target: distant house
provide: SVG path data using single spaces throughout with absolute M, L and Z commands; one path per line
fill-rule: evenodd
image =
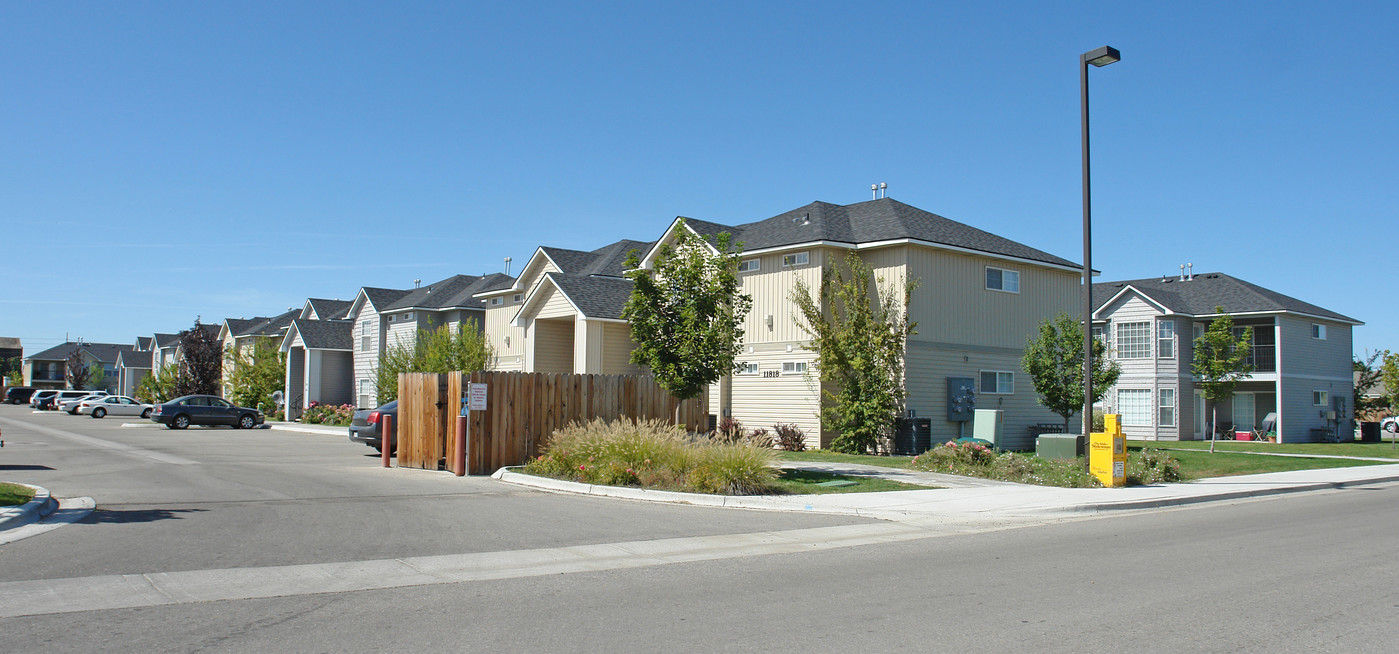
M 1106 408 L 1123 416 L 1124 430 L 1130 438 L 1173 440 L 1208 439 L 1209 409 L 1191 373 L 1193 343 L 1218 316 L 1218 306 L 1233 318 L 1236 334 L 1252 327 L 1252 373 L 1239 384 L 1233 400 L 1217 407 L 1218 422 L 1234 430 L 1258 430 L 1267 414 L 1277 414 L 1276 432 L 1283 443 L 1320 441 L 1322 430 L 1332 430 L 1353 415 L 1352 328 L 1361 321 L 1219 272 L 1097 283 L 1093 284 L 1094 329 L 1109 345 L 1109 356 L 1122 367 L 1121 377 L 1105 398 Z
M 293 420 L 299 418 L 312 403 L 325 404 L 353 404 L 352 372 L 354 363 L 351 333 L 352 322 L 342 320 L 321 320 L 297 318 L 292 320 L 281 343 L 281 350 L 287 353 L 286 400 L 286 419 Z
M 119 395 L 133 396 L 144 379 L 151 374 L 152 358 L 153 353 L 149 350 L 132 349 L 120 351 L 116 363 L 116 367 L 118 380 L 116 392 Z
M 258 317 L 251 319 L 226 319 L 220 329 L 219 338 L 226 353 L 236 353 L 242 356 L 249 355 L 258 341 L 262 340 L 270 343 L 275 347 L 279 347 L 293 319 L 303 312 L 293 309 L 273 317 Z M 231 391 L 228 380 L 230 362 L 226 358 L 222 391 L 224 397 L 228 397 Z
M 179 363 L 176 354 L 180 340 L 179 334 L 156 333 L 150 338 L 152 357 L 152 374 L 158 374 L 167 367 Z
M 86 388 L 116 392 L 118 386 L 117 359 L 121 352 L 133 349 L 132 345 L 124 344 L 94 343 L 78 341 L 65 343 L 45 350 L 24 359 L 24 384 L 43 389 L 63 389 L 68 387 L 66 371 L 67 360 L 75 351 L 80 353 L 86 365 L 102 371 L 101 380 L 95 384 L 88 384 Z
M 12 337 L 0 337 L 0 376 L 12 370 L 23 370 L 23 351 L 21 339 Z M 5 384 L 8 379 L 0 379 L 0 386 Z

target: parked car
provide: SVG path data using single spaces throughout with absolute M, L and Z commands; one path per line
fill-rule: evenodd
M 149 418 L 154 409 L 154 405 L 143 403 L 126 396 L 102 396 L 83 400 L 78 406 L 77 413 L 81 415 L 89 415 L 93 418 L 100 419 L 107 415 L 120 416 L 138 416 L 142 418 Z
M 1399 417 L 1391 416 L 1392 417 L 1387 417 L 1382 420 L 1382 429 L 1393 434 L 1399 433 Z
M 171 429 L 184 429 L 191 425 L 228 425 L 235 428 L 250 429 L 265 422 L 265 416 L 257 409 L 236 406 L 220 397 L 208 395 L 190 395 L 177 398 L 155 407 L 150 416 L 151 420 L 165 425 Z
M 32 396 L 37 390 L 32 387 L 17 386 L 8 388 L 5 395 L 4 402 L 15 405 L 28 403 Z
M 107 396 L 107 392 L 90 392 L 77 398 L 65 399 L 56 398 L 54 402 L 56 409 L 69 413 L 71 415 L 77 415 L 78 406 L 84 401 L 88 400 L 99 399 Z
M 383 417 L 387 415 L 392 417 L 393 424 L 389 434 L 389 445 L 391 453 L 396 451 L 397 411 L 397 399 L 372 410 L 364 409 L 356 411 L 353 415 L 349 430 L 349 441 L 357 443 L 362 443 L 382 452 L 382 433 Z
M 29 403 L 30 407 L 37 410 L 40 409 L 47 400 L 57 394 L 57 390 L 48 389 L 44 390 L 37 390 L 31 397 Z
M 92 391 L 86 390 L 59 390 L 54 394 L 47 397 L 42 400 L 38 408 L 42 410 L 49 410 L 61 408 L 61 403 L 70 400 L 77 400 L 90 395 L 97 394 Z M 100 393 L 105 395 L 105 391 Z

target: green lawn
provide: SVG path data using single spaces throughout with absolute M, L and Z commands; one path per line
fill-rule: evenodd
M 34 495 L 34 490 L 28 487 L 15 484 L 0 482 L 0 506 L 22 505 L 32 499 Z
M 1371 443 L 1352 442 L 1348 443 L 1310 443 L 1284 444 L 1250 441 L 1215 441 L 1215 452 L 1254 452 L 1300 454 L 1317 454 L 1343 456 L 1379 457 L 1399 459 L 1399 451 L 1391 442 Z M 1128 439 L 1128 447 L 1156 447 L 1166 449 L 1210 450 L 1210 441 L 1145 441 Z
M 913 457 L 905 456 L 891 456 L 857 455 L 843 454 L 825 450 L 809 450 L 801 452 L 793 452 L 781 451 L 777 453 L 779 459 L 786 461 L 803 462 L 801 461 L 820 462 L 857 463 L 892 468 L 909 469 Z
M 937 487 L 922 486 L 877 478 L 845 475 L 807 470 L 783 470 L 775 484 L 783 494 L 822 494 L 916 490 L 924 490 Z M 842 486 L 822 486 L 818 484 L 834 481 L 852 481 L 854 485 Z

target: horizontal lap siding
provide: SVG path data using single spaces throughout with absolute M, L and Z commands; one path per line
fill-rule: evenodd
M 485 311 L 485 332 L 487 339 L 495 353 L 495 359 L 491 368 L 495 370 L 510 371 L 522 370 L 524 365 L 524 328 L 511 326 L 511 322 L 519 309 L 519 304 L 512 302 L 513 294 L 505 297 L 502 305 L 490 307 Z
M 794 347 L 792 352 L 786 352 L 785 347 L 765 349 L 755 347 L 756 352 L 740 354 L 739 360 L 759 363 L 760 372 L 756 375 L 733 375 L 732 380 L 732 399 L 733 417 L 748 429 L 761 428 L 771 429 L 776 423 L 794 423 L 805 432 L 808 447 L 823 447 L 819 417 L 819 385 L 814 368 L 815 353 Z M 810 374 L 781 374 L 782 362 L 808 362 Z M 777 370 L 779 377 L 763 377 L 762 372 Z
M 574 347 L 574 325 L 572 320 L 538 320 L 533 323 L 534 372 L 570 373 L 573 369 Z
M 620 323 L 601 323 L 603 332 L 602 364 L 601 369 L 602 374 L 611 375 L 633 375 L 642 374 L 641 368 L 630 362 L 630 356 L 635 346 L 631 338 L 629 325 Z
M 1318 440 L 1310 431 L 1330 426 L 1322 412 L 1332 408 L 1313 406 L 1313 391 L 1328 391 L 1331 402 L 1338 397 L 1344 397 L 1347 415 L 1353 412 L 1352 338 L 1351 326 L 1335 322 L 1283 315 L 1279 320 L 1280 328 L 1278 354 L 1281 391 L 1278 400 L 1283 442 L 1310 442 Z M 1312 323 L 1325 324 L 1328 337 L 1324 340 L 1311 338 Z
M 368 386 L 371 390 L 369 394 L 369 404 L 376 407 L 379 403 L 377 397 L 377 370 L 380 345 L 383 341 L 383 326 L 378 312 L 370 302 L 364 301 L 357 314 L 353 316 L 353 377 L 356 388 L 361 380 L 368 380 Z M 361 328 L 363 320 L 370 320 L 371 349 L 362 350 Z

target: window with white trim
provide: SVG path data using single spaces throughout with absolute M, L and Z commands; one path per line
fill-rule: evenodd
M 1313 390 L 1313 406 L 1324 407 L 1329 406 L 1329 391 L 1325 390 Z
M 736 374 L 743 375 L 755 375 L 759 374 L 759 364 L 755 362 L 744 362 L 739 364 L 739 368 Z
M 1094 339 L 1104 343 L 1104 345 L 1107 345 L 1106 336 L 1106 325 L 1095 325 L 1091 327 L 1091 335 Z
M 1014 373 L 1010 371 L 980 370 L 981 386 L 981 393 L 986 394 L 1013 394 L 1014 390 Z
M 514 294 L 512 300 L 514 303 L 518 303 L 522 301 L 523 297 L 523 294 Z
M 1311 334 L 1313 339 L 1322 340 L 1327 340 L 1326 325 L 1323 324 L 1313 323 L 1311 325 Z
M 800 265 L 805 265 L 809 263 L 809 252 L 798 252 L 789 254 L 783 255 L 783 266 L 788 267 Z
M 372 389 L 370 380 L 364 379 L 359 380 L 359 401 L 358 408 L 362 409 L 369 408 L 369 395 Z
M 986 289 L 1012 293 L 1019 293 L 1020 288 L 1018 271 L 997 268 L 988 266 L 986 269 Z
M 1170 427 L 1175 426 L 1175 389 L 1169 388 L 1164 388 L 1159 390 L 1158 397 L 1158 424 L 1163 427 Z
M 1118 389 L 1117 408 L 1122 418 L 1122 426 L 1151 426 L 1151 389 Z
M 1175 358 L 1175 324 L 1173 320 L 1162 320 L 1157 323 L 1157 354 L 1158 358 L 1168 359 Z
M 492 297 L 490 303 L 493 306 L 499 306 L 503 304 L 503 297 Z
M 372 344 L 372 337 L 370 332 L 371 326 L 371 320 L 365 320 L 361 322 L 361 351 L 370 351 Z
M 761 260 L 757 258 L 740 261 L 737 270 L 739 273 L 745 272 L 756 272 L 761 270 Z M 785 264 L 785 257 L 784 259 L 784 265 L 793 265 L 791 264 Z
M 1117 356 L 1124 359 L 1141 358 L 1149 358 L 1151 354 L 1151 322 L 1132 322 L 1130 323 L 1120 323 L 1116 325 L 1117 347 Z
M 783 362 L 782 367 L 782 372 L 784 375 L 789 374 L 805 374 L 808 370 L 808 363 L 803 361 L 796 362 Z

